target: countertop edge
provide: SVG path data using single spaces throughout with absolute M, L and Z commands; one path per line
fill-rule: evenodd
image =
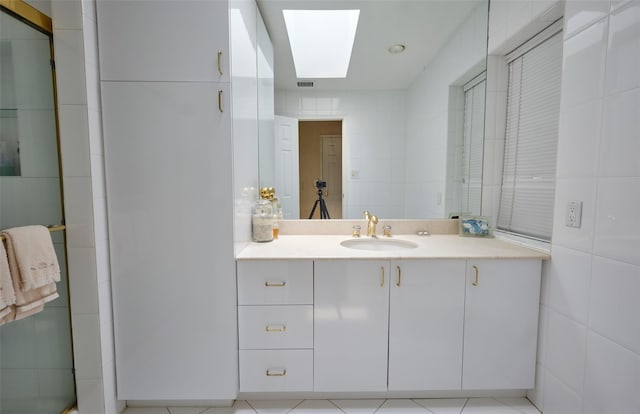
M 435 260 L 458 259 L 473 260 L 508 259 L 521 260 L 526 259 L 547 260 L 551 259 L 551 254 L 546 252 L 506 240 L 497 238 L 489 238 L 485 239 L 464 237 L 453 235 L 434 235 L 428 236 L 398 235 L 393 238 L 412 241 L 420 245 L 414 249 L 399 251 L 375 251 L 351 249 L 340 246 L 339 242 L 352 238 L 344 235 L 285 235 L 272 242 L 262 243 L 249 243 L 235 258 L 239 261 L 263 260 L 410 260 L 431 259 Z

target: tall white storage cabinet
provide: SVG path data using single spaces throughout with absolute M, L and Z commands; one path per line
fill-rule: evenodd
M 238 391 L 238 358 L 234 245 L 250 240 L 250 211 L 246 207 L 246 188 L 257 187 L 256 5 L 253 0 L 228 1 L 176 0 L 154 1 L 106 0 L 97 3 L 112 279 L 118 398 L 122 400 L 234 400 Z

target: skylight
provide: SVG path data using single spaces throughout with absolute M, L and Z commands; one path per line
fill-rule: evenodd
M 284 17 L 292 52 L 297 78 L 346 78 L 352 51 L 360 10 L 283 10 Z

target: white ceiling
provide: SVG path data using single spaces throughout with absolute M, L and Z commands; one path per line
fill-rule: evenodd
M 474 7 L 488 4 L 485 0 L 284 0 L 256 0 L 261 12 L 274 46 L 275 85 L 277 89 L 297 89 L 295 70 L 282 13 L 282 9 L 361 9 L 360 16 L 347 79 L 312 79 L 316 82 L 313 90 L 355 90 L 406 89 L 446 42 L 457 28 L 465 19 Z M 407 46 L 404 53 L 393 55 L 387 51 L 388 47 L 398 43 Z

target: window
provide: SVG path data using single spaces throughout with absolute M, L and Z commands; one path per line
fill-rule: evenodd
M 559 115 L 562 60 L 562 37 L 557 28 L 552 26 L 507 57 L 508 67 L 507 117 L 502 182 L 497 224 L 497 228 L 537 239 L 550 240 L 552 231 Z
M 485 87 L 485 72 L 464 85 L 464 114 L 462 167 L 461 200 L 460 211 L 479 215 L 481 208 L 482 173 L 483 161 Z

